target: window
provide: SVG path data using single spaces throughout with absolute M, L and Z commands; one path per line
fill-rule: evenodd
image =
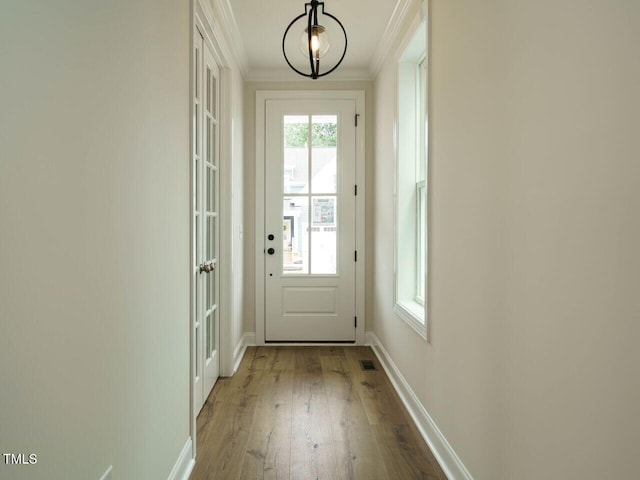
M 426 312 L 427 216 L 427 179 L 428 175 L 427 162 L 427 85 L 426 22 L 423 21 L 415 30 L 406 45 L 398 61 L 397 106 L 396 172 L 396 206 L 395 233 L 396 237 L 395 304 L 395 312 L 426 339 Z

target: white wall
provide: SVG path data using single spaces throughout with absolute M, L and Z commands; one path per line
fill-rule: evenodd
M 231 125 L 232 131 L 232 155 L 230 164 L 232 175 L 232 241 L 233 268 L 232 273 L 233 281 L 232 304 L 232 348 L 239 346 L 245 331 L 244 326 L 246 293 L 244 291 L 245 275 L 245 253 L 244 249 L 246 222 L 244 218 L 246 201 L 245 197 L 244 150 L 244 82 L 240 71 L 236 65 L 232 64 L 230 71 L 232 84 L 231 111 L 232 121 Z
M 38 454 L 37 465 L 10 467 L 0 462 L 0 477 L 16 479 L 98 479 L 110 464 L 114 466 L 113 479 L 166 479 L 189 436 L 189 76 L 190 20 L 188 0 L 140 0 L 28 2 L 4 0 L 0 20 L 0 363 L 0 451 Z
M 388 59 L 375 82 L 374 250 L 373 255 L 373 328 L 419 398 L 476 480 L 637 478 L 640 467 L 635 449 L 640 442 L 640 374 L 640 351 L 634 344 L 640 333 L 640 253 L 640 171 L 639 162 L 640 61 L 638 56 L 640 4 L 627 0 L 605 2 L 564 0 L 535 2 L 490 0 L 485 2 L 432 0 L 431 23 L 431 153 L 430 314 L 431 344 L 425 343 L 392 312 L 393 236 L 388 226 L 393 222 L 393 165 L 392 120 L 394 111 L 395 63 Z
M 255 227 L 255 155 L 256 91 L 261 90 L 360 90 L 365 91 L 366 138 L 365 142 L 366 212 L 366 246 L 366 265 L 371 265 L 373 212 L 370 206 L 373 204 L 371 182 L 373 174 L 373 121 L 374 116 L 373 93 L 373 83 L 368 81 L 303 80 L 301 81 L 249 81 L 245 83 L 244 101 L 245 137 L 244 189 L 246 193 L 244 201 L 244 222 L 245 228 L 244 255 L 245 259 L 244 296 L 244 328 L 246 332 L 255 332 Z M 365 297 L 370 298 L 372 279 L 367 271 L 366 276 Z M 370 319 L 372 315 L 369 302 L 366 303 L 365 313 L 366 319 Z M 369 330 L 370 322 L 365 329 Z

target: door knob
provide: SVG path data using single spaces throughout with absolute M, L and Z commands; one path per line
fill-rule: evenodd
M 214 270 L 215 269 L 215 265 L 211 262 L 204 262 L 199 265 L 199 273 L 208 273 Z
M 273 255 L 275 253 L 275 249 L 273 248 L 269 248 L 267 251 L 267 252 L 269 255 Z

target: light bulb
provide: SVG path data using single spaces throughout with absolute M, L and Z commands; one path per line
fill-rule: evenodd
M 329 38 L 325 28 L 320 25 L 311 25 L 311 44 L 312 58 L 316 60 L 323 57 L 329 49 Z M 305 28 L 301 36 L 300 45 L 300 51 L 307 59 L 309 55 L 308 32 L 308 28 Z

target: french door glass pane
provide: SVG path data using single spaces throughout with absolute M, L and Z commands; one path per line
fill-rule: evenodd
M 208 105 L 204 105 L 210 113 L 211 111 L 211 99 L 212 95 L 211 86 L 211 80 L 212 74 L 211 69 L 207 66 L 206 73 L 207 83 L 206 87 L 207 89 L 206 94 L 207 94 L 206 98 L 208 101 Z
M 217 99 L 217 79 L 215 76 L 211 75 L 211 91 L 212 93 L 210 99 L 210 111 L 214 118 L 217 118 L 217 103 L 216 105 Z
M 337 196 L 324 196 L 324 197 L 312 196 L 312 203 L 311 252 L 311 274 L 333 274 L 337 273 Z
M 211 212 L 212 195 L 212 191 L 211 172 L 208 166 L 205 171 L 205 183 L 206 181 L 205 190 L 206 192 L 205 209 L 206 212 Z
M 196 208 L 195 206 L 196 211 L 200 211 L 201 206 L 200 193 L 200 160 L 197 156 L 195 159 L 195 186 L 196 204 Z
M 200 154 L 200 135 L 201 137 L 200 130 L 200 104 L 196 101 L 195 108 L 195 124 L 194 128 L 195 132 L 195 153 L 198 157 Z
M 284 197 L 283 202 L 283 232 L 282 236 L 283 242 L 283 274 L 309 274 L 309 200 L 307 196 L 294 197 Z
M 194 92 L 196 101 L 200 99 L 200 52 L 198 47 L 196 45 L 195 50 L 195 92 Z
M 211 313 L 212 319 L 211 340 L 211 355 L 216 349 L 216 335 L 218 320 L 218 308 L 217 308 Z
M 284 115 L 283 162 L 283 274 L 337 274 L 337 165 L 338 119 L 337 115 Z
M 195 374 L 196 378 L 200 377 L 201 373 L 201 365 L 200 361 L 201 349 L 200 340 L 195 342 L 196 351 Z M 196 339 L 200 338 L 201 329 L 201 325 L 197 324 L 195 328 L 195 333 Z
M 207 260 L 215 259 L 215 229 L 216 217 L 212 215 L 207 215 L 206 220 L 206 233 L 205 237 L 206 247 L 206 254 L 205 256 Z
M 312 193 L 326 194 L 331 193 L 336 193 L 337 189 L 337 115 L 312 116 Z
M 309 117 L 302 115 L 284 115 L 284 158 L 283 177 L 284 193 L 309 193 Z
M 212 337 L 211 333 L 213 329 L 213 313 L 210 313 L 206 319 L 206 354 L 207 358 L 210 358 L 212 350 Z
M 213 274 L 208 274 L 208 291 L 209 297 L 208 295 L 207 309 L 209 309 L 216 305 L 217 300 L 216 299 L 216 289 L 215 291 L 216 286 L 215 282 L 216 276 Z M 216 267 L 217 269 L 217 264 Z
M 213 120 L 209 119 L 207 120 L 210 122 L 209 131 L 209 156 L 208 160 L 212 165 L 217 166 L 217 159 L 215 147 L 216 147 L 216 125 Z
M 216 170 L 211 167 L 207 167 L 206 180 L 207 184 L 206 187 L 207 195 L 205 208 L 208 213 L 214 213 L 216 210 L 216 197 L 215 193 L 216 183 Z
M 209 309 L 210 308 L 211 300 L 211 290 L 210 286 L 212 277 L 206 274 L 203 280 L 203 287 L 205 290 L 205 311 Z

